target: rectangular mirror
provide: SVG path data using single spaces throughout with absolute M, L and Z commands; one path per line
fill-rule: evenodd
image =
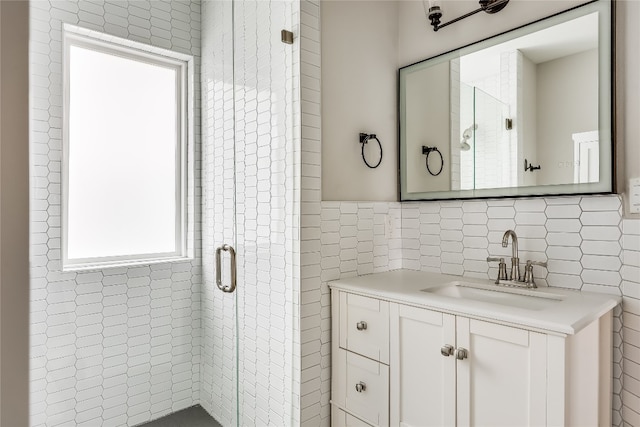
M 502 34 L 399 69 L 400 171 L 400 197 L 403 201 L 572 194 L 609 193 L 613 191 L 613 96 L 612 3 L 608 0 L 598 0 Z

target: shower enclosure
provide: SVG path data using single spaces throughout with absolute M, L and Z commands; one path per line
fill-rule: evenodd
M 202 5 L 202 48 L 203 214 L 203 265 L 202 324 L 203 328 L 201 405 L 224 425 L 293 425 L 293 368 L 295 232 L 294 227 L 295 180 L 294 121 L 294 47 L 280 41 L 281 29 L 292 30 L 294 1 L 204 1 Z M 216 283 L 216 273 L 220 276 L 223 286 L 231 283 L 232 260 L 229 251 L 219 250 L 225 244 L 236 248 L 237 287 L 233 293 L 221 292 Z M 219 266 L 214 263 L 217 249 L 222 256 Z

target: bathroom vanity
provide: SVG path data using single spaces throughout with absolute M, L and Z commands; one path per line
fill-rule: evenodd
M 620 301 L 619 297 L 552 288 L 522 289 L 499 286 L 485 280 L 406 270 L 397 270 L 332 282 L 332 426 L 375 426 L 554 425 L 609 425 L 611 421 L 612 310 Z

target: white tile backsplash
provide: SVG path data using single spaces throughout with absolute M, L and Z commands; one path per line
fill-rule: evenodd
M 350 269 L 358 261 L 352 259 L 341 265 L 339 241 L 340 221 L 333 222 L 335 226 L 324 233 L 320 226 L 325 219 L 339 218 L 342 214 L 339 208 L 327 211 L 321 210 L 320 193 L 321 129 L 320 87 L 320 2 L 316 0 L 303 0 L 299 2 L 300 77 L 303 88 L 300 93 L 301 128 L 299 132 L 301 140 L 300 149 L 301 175 L 309 179 L 302 179 L 299 184 L 300 192 L 300 299 L 299 316 L 300 356 L 299 360 L 300 378 L 298 420 L 300 425 L 309 426 L 330 425 L 330 398 L 330 301 L 327 288 L 321 283 L 321 260 L 332 274 L 339 274 L 340 269 Z M 352 253 L 358 248 L 357 236 L 344 237 L 352 243 L 345 249 Z M 345 232 L 353 233 L 353 221 L 350 217 L 345 225 Z M 352 207 L 346 205 L 344 215 L 350 215 Z M 362 251 L 369 252 L 367 246 L 361 246 Z
M 621 286 L 624 298 L 623 307 L 623 325 L 622 329 L 623 341 L 621 356 L 622 362 L 622 370 L 619 374 L 623 384 L 623 389 L 621 393 L 621 407 L 623 419 L 628 426 L 640 426 L 640 374 L 638 370 L 640 363 L 640 219 L 623 219 L 622 224 L 622 256 L 623 266 L 620 272 L 622 279 Z

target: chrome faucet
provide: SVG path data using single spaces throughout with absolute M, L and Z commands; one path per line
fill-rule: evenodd
M 518 239 L 515 231 L 511 230 L 507 230 L 504 234 L 502 240 L 502 247 L 508 247 L 509 237 L 510 235 L 512 239 L 512 249 L 511 270 L 509 280 L 514 281 L 520 281 L 519 257 L 518 256 Z
M 524 286 L 527 288 L 537 288 L 533 274 L 533 265 L 547 267 L 547 262 L 542 262 L 529 260 L 526 262 L 524 278 L 520 274 L 518 247 L 518 238 L 514 230 L 507 230 L 504 234 L 502 240 L 502 247 L 508 247 L 510 236 L 512 241 L 512 246 L 511 271 L 507 282 L 503 283 L 500 280 L 507 280 L 506 264 L 504 258 L 488 257 L 486 262 L 499 262 L 498 276 L 495 282 L 498 285 L 502 284 L 508 286 Z M 524 283 L 520 285 L 519 282 Z

